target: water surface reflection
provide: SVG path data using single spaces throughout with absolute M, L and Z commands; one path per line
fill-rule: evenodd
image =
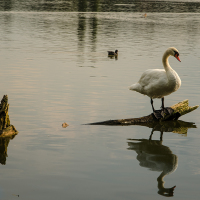
M 193 123 L 181 121 L 172 121 L 170 122 L 154 123 L 154 125 L 148 125 L 148 127 L 152 127 L 152 130 L 149 139 L 128 139 L 128 150 L 134 150 L 137 154 L 137 160 L 138 160 L 141 167 L 145 167 L 151 170 L 152 171 L 156 171 L 161 172 L 157 179 L 158 194 L 164 196 L 169 197 L 174 195 L 174 190 L 176 186 L 173 186 L 169 188 L 165 188 L 165 184 L 164 177 L 167 175 L 171 174 L 177 169 L 178 165 L 178 156 L 174 154 L 168 146 L 163 145 L 163 132 L 169 132 L 180 133 L 186 135 L 187 135 L 187 132 L 188 128 L 195 128 L 197 127 Z M 154 131 L 160 131 L 160 140 L 152 140 L 152 136 Z
M 169 147 L 163 145 L 161 140 L 157 140 L 139 139 L 128 139 L 132 141 L 127 143 L 129 147 L 128 150 L 134 150 L 137 154 L 137 159 L 142 167 L 145 167 L 153 171 L 158 171 L 162 173 L 157 177 L 158 187 L 158 194 L 165 196 L 173 196 L 173 193 L 176 186 L 174 186 L 170 188 L 166 188 L 164 187 L 165 181 L 163 180 L 165 176 L 171 174 L 177 169 L 178 165 L 178 156 L 172 153 L 172 152 Z
M 157 122 L 157 121 L 145 123 L 138 123 L 134 125 L 136 125 L 145 126 L 151 128 L 152 128 L 151 134 L 149 139 L 152 139 L 152 134 L 153 136 L 154 131 L 160 131 L 160 140 L 162 140 L 163 134 L 163 132 L 171 132 L 185 135 L 186 136 L 187 136 L 187 132 L 189 128 L 197 128 L 195 124 L 196 123 L 191 122 L 187 122 L 180 120 L 176 120 L 178 121 L 165 121 Z

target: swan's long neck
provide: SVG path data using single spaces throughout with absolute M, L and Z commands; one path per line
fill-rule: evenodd
M 158 183 L 158 187 L 159 189 L 163 189 L 164 188 L 164 184 L 165 184 L 164 178 L 166 175 L 166 173 L 162 172 L 158 178 L 157 179 Z
M 164 68 L 166 72 L 166 74 L 168 81 L 168 89 L 171 88 L 169 89 L 173 92 L 177 90 L 181 85 L 181 81 L 177 73 L 173 70 L 169 64 L 168 59 L 170 55 L 174 56 L 173 55 L 169 48 L 164 54 L 162 60 Z
M 167 71 L 172 69 L 170 65 L 169 64 L 168 59 L 170 55 L 168 51 L 166 51 L 163 56 L 162 61 L 165 71 L 167 72 Z

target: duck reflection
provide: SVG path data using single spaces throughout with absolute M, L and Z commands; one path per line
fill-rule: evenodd
M 169 188 L 165 188 L 164 185 L 165 184 L 164 177 L 167 175 L 171 174 L 177 169 L 178 165 L 178 156 L 174 154 L 173 153 L 168 146 L 163 145 L 163 132 L 174 132 L 181 133 L 186 135 L 187 133 L 186 129 L 189 128 L 196 128 L 196 126 L 192 123 L 185 122 L 181 121 L 176 121 L 175 123 L 174 121 L 172 126 L 166 126 L 170 124 L 168 123 L 162 123 L 162 126 L 159 122 L 152 130 L 149 139 L 127 139 L 129 140 L 128 145 L 128 150 L 134 150 L 137 154 L 137 159 L 142 167 L 145 167 L 153 171 L 159 171 L 162 173 L 158 176 L 157 180 L 158 184 L 158 194 L 162 195 L 163 196 L 169 197 L 174 195 L 174 190 L 176 186 L 174 186 Z M 155 130 L 160 131 L 160 140 L 152 140 L 153 133 Z M 181 123 L 184 126 L 180 126 Z

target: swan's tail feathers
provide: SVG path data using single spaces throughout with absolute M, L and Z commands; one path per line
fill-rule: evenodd
M 142 88 L 140 84 L 138 83 L 136 83 L 132 85 L 129 87 L 130 90 L 137 91 L 137 92 L 142 90 Z

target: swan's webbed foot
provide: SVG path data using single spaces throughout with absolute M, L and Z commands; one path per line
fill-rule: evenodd
M 165 107 L 165 108 L 161 110 L 161 114 L 163 118 L 167 115 L 171 115 L 174 111 L 171 107 Z
M 161 115 L 162 110 L 154 110 L 153 115 L 154 113 L 155 118 L 159 120 L 160 119 L 164 117 Z
M 174 111 L 171 107 L 167 107 L 161 110 L 154 110 L 153 115 L 154 113 L 155 118 L 159 120 L 159 119 L 163 119 L 166 115 L 171 115 Z

